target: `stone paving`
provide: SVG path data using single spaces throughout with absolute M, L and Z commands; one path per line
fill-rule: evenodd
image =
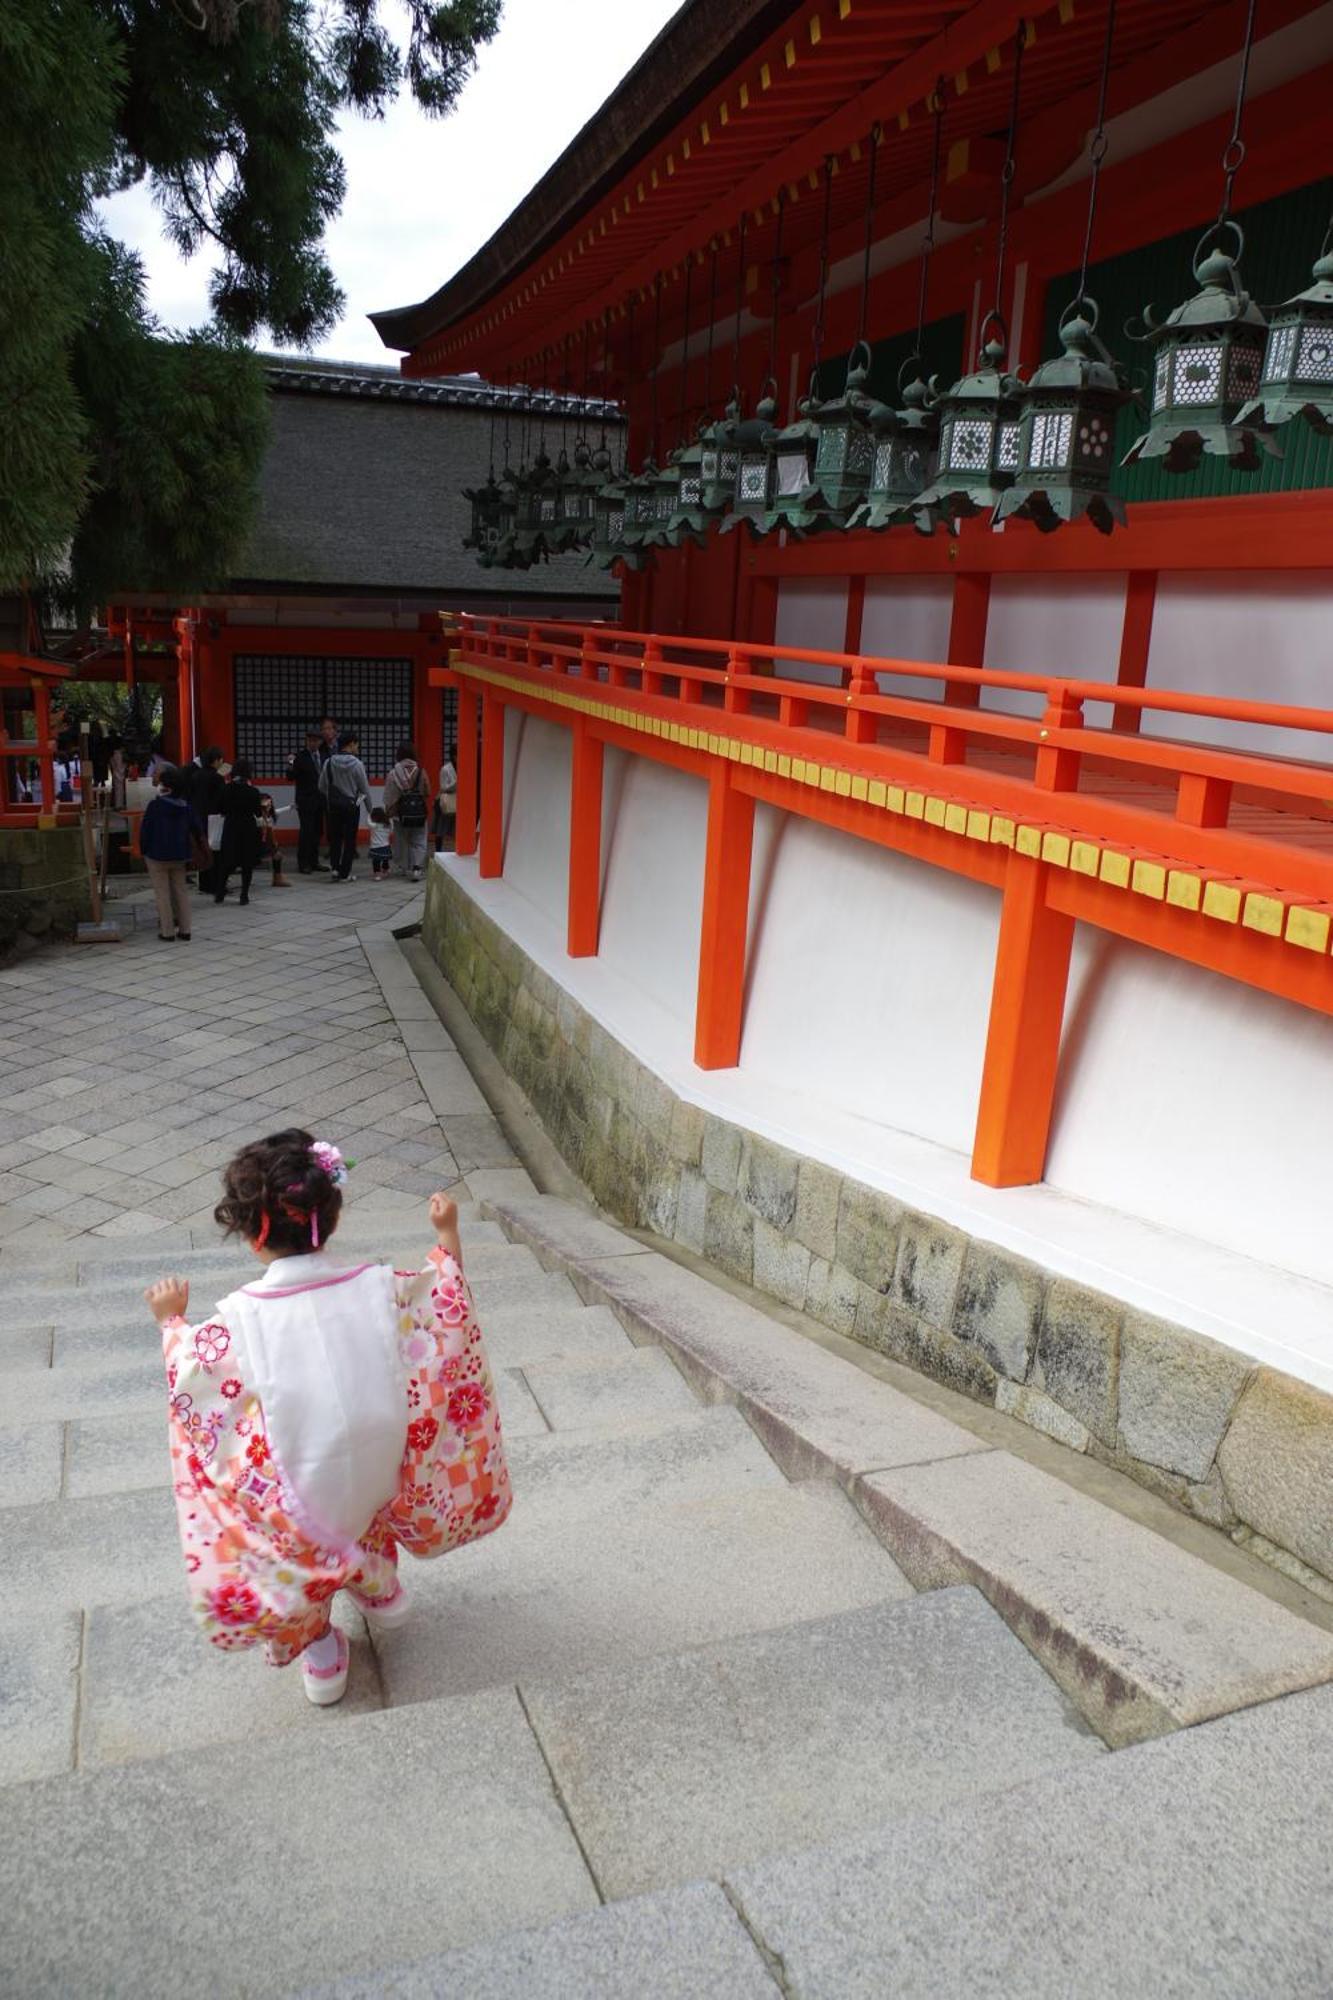
M 197 898 L 191 943 L 160 944 L 150 903 L 129 903 L 139 922 L 121 945 L 56 947 L 0 972 L 0 1249 L 54 1247 L 74 1236 L 130 1240 L 180 1234 L 176 1224 L 211 1232 L 220 1167 L 239 1142 L 296 1121 L 335 1139 L 356 1166 L 357 1200 L 378 1189 L 420 1198 L 463 1177 L 438 1117 L 457 1117 L 459 1149 L 468 1165 L 517 1165 L 431 1009 L 415 1021 L 397 1023 L 372 968 L 375 952 L 396 952 L 385 936 L 358 943 L 359 928 L 380 932 L 420 900 L 419 887 L 296 877 L 287 891 L 273 891 L 259 877 L 249 908 Z
M 1333 1751 L 1330 1636 L 1043 1474 L 579 1206 L 537 1192 L 392 933 L 413 920 L 416 891 L 316 881 L 200 913 L 190 946 L 159 945 L 145 909 L 121 946 L 52 949 L 0 974 L 0 1805 L 0 1995 L 177 1997 L 188 1983 L 224 2000 L 373 2000 L 697 2000 L 697 1996 L 1059 1995 L 1300 1996 L 1333 1991 L 1333 1845 L 1321 1837 Z M 240 1139 L 300 1120 L 356 1160 L 338 1244 L 400 1260 L 420 1250 L 425 1194 L 452 1186 L 500 1400 L 516 1506 L 502 1533 L 435 1563 L 407 1565 L 411 1620 L 377 1634 L 340 1598 L 335 1615 L 351 1639 L 350 1691 L 338 1709 L 311 1709 L 295 1677 L 204 1645 L 186 1612 L 166 1456 L 160 1353 L 141 1290 L 163 1264 L 186 1272 L 200 1300 L 230 1287 L 245 1252 L 221 1245 L 212 1217 L 220 1166 Z

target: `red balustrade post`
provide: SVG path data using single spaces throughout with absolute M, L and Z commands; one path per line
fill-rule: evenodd
M 740 1059 L 755 800 L 734 786 L 729 763 L 714 766 L 710 778 L 696 1019 L 695 1062 L 702 1069 L 733 1068 Z
M 1046 897 L 1050 863 L 1014 848 L 1007 863 L 972 1165 L 973 1178 L 996 1187 L 1031 1184 L 1043 1178 L 1053 1108 L 1074 928 L 1073 918 L 1049 907 Z M 1043 741 L 1050 730 L 1082 727 L 1082 705 L 1065 690 L 1056 688 L 1043 715 L 1035 778 L 1036 785 L 1051 791 L 1077 788 L 1079 752 Z
M 505 730 L 505 706 L 497 695 L 487 692 L 482 697 L 481 751 L 481 787 L 479 849 L 479 875 L 483 878 L 500 877 L 503 867 L 503 797 Z
M 857 658 L 852 669 L 847 694 L 846 736 L 848 741 L 858 743 L 875 743 L 878 735 L 878 717 L 858 707 L 857 703 L 864 697 L 877 695 L 879 691 L 874 663 L 864 658 Z
M 460 683 L 458 696 L 456 766 L 458 780 L 456 816 L 456 852 L 461 856 L 472 856 L 477 850 L 478 808 L 479 701 L 476 690 L 465 680 Z
M 1182 773 L 1178 781 L 1176 817 L 1180 822 L 1199 827 L 1225 827 L 1228 822 L 1232 791 L 1232 784 L 1222 779 L 1202 774 Z
M 724 711 L 739 714 L 749 713 L 750 703 L 749 690 L 733 685 L 733 676 L 748 676 L 753 668 L 748 655 L 736 647 L 732 647 L 728 653 L 726 667 L 726 681 L 723 697 Z
M 642 664 L 641 687 L 645 694 L 660 694 L 662 690 L 662 675 L 660 670 L 662 659 L 660 642 L 655 638 L 649 638 L 644 645 Z
M 596 956 L 599 947 L 604 746 L 602 740 L 592 734 L 587 718 L 581 716 L 574 722 L 571 768 L 571 806 L 567 928 L 567 952 L 570 957 Z

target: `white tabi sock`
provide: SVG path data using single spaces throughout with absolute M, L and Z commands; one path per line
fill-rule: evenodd
M 326 1671 L 336 1667 L 338 1658 L 337 1631 L 331 1626 L 322 1637 L 306 1648 L 302 1656 L 303 1663 L 322 1671 Z

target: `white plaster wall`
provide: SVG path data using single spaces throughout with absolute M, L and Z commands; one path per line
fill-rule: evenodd
M 817 651 L 842 652 L 845 638 L 848 585 L 846 578 L 822 579 L 787 578 L 779 583 L 774 644 L 793 648 L 807 646 Z M 836 670 L 807 663 L 778 661 L 776 669 L 779 676 L 807 679 L 825 684 L 837 684 L 841 676 Z
M 771 894 L 751 937 L 749 990 L 741 1069 L 808 1100 L 818 1117 L 833 1108 L 971 1153 L 1000 901 L 995 892 L 807 821 L 788 817 L 777 844 Z
M 1009 672 L 1057 675 L 1075 679 L 1116 681 L 1125 605 L 1125 577 L 1067 576 L 997 576 L 992 581 L 984 662 L 986 669 Z M 985 690 L 982 705 L 1007 713 L 1037 716 L 1043 707 L 1041 697 L 1003 689 Z M 1085 712 L 1090 727 L 1109 726 L 1111 710 L 1091 703 Z
M 1274 575 L 1261 572 L 1223 577 L 1195 575 L 1161 577 L 1155 603 L 1148 667 L 1147 687 L 1298 705 L 1333 708 L 1333 672 L 1329 660 L 1329 635 L 1333 628 L 1333 575 L 1321 572 Z M 1195 717 L 1145 714 L 1143 732 L 1322 763 L 1333 762 L 1333 737 L 1302 731 L 1274 730 Z
M 1045 1178 L 1053 1187 L 1326 1283 L 1333 1282 L 1333 1236 L 1325 1124 L 1319 1108 L 1333 1103 L 1333 1024 L 1328 1019 L 1214 974 L 1080 927 L 1067 1007 L 1059 1096 Z
M 952 610 L 952 578 L 892 576 L 868 579 L 862 614 L 861 652 L 914 661 L 946 662 Z M 888 673 L 876 676 L 881 693 L 929 700 L 940 699 L 942 684 Z
M 569 811 L 572 741 L 569 729 L 506 707 L 506 765 L 504 787 L 505 842 L 503 868 L 506 881 L 563 929 L 566 920 L 569 852 Z

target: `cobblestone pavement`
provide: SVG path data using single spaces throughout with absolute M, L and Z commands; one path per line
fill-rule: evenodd
M 335 1140 L 356 1164 L 354 1196 L 361 1203 L 383 1190 L 418 1198 L 462 1178 L 428 1094 L 457 1109 L 459 1147 L 471 1161 L 504 1167 L 511 1158 L 471 1081 L 459 1074 L 446 1089 L 453 1045 L 427 1006 L 416 1023 L 396 1024 L 374 967 L 392 981 L 398 954 L 387 927 L 407 919 L 421 889 L 396 880 L 338 885 L 319 875 L 277 892 L 259 877 L 248 909 L 196 897 L 192 942 L 160 943 L 150 902 L 138 897 L 114 907 L 138 920 L 120 945 L 52 947 L 0 972 L 0 1251 L 81 1237 L 184 1239 L 181 1226 L 216 1236 L 212 1221 L 220 1168 L 238 1143 L 297 1121 Z

